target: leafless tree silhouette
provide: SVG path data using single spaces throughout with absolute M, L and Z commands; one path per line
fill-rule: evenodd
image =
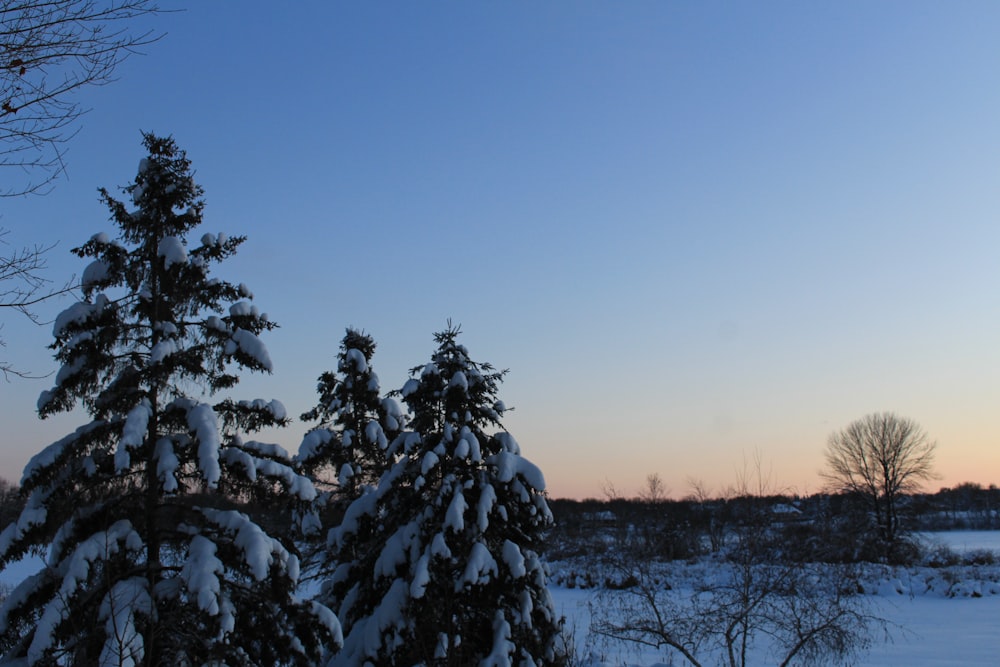
M 916 422 L 889 412 L 869 414 L 830 436 L 825 453 L 827 469 L 822 472 L 831 490 L 856 494 L 865 501 L 874 520 L 878 537 L 890 556 L 901 536 L 899 514 L 901 497 L 920 488 L 921 483 L 935 478 L 933 463 L 936 445 Z
M 115 70 L 129 56 L 160 37 L 151 30 L 133 31 L 133 20 L 160 11 L 151 0 L 0 0 L 0 166 L 5 176 L 0 196 L 13 196 L 47 191 L 49 184 L 64 170 L 63 145 L 78 131 L 77 122 L 86 111 L 75 97 L 82 88 L 104 85 L 114 80 Z M 16 184 L 18 172 L 23 180 Z

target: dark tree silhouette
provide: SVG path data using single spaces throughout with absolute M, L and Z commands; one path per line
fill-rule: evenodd
M 311 482 L 293 471 L 290 457 L 279 447 L 243 439 L 244 434 L 288 421 L 281 403 L 271 400 L 207 400 L 237 384 L 239 370 L 270 372 L 272 363 L 259 335 L 277 326 L 253 305 L 248 287 L 209 276 L 212 266 L 233 255 L 244 238 L 208 233 L 189 245 L 187 235 L 202 222 L 202 190 L 193 180 L 189 161 L 172 139 L 144 135 L 148 154 L 128 192 L 130 205 L 100 191 L 120 235 L 96 234 L 73 252 L 92 261 L 83 272 L 82 298 L 55 318 L 53 349 L 62 365 L 51 388 L 37 402 L 41 417 L 83 406 L 91 420 L 37 454 L 26 466 L 21 484 L 28 501 L 17 519 L 0 534 L 0 567 L 33 550 L 48 549 L 45 567 L 13 590 L 0 609 L 0 662 L 25 660 L 25 664 L 126 665 L 312 665 L 322 646 L 337 642 L 340 628 L 330 610 L 295 597 L 299 566 L 293 543 L 270 536 L 250 514 L 249 500 L 268 500 L 271 512 L 308 506 L 316 494 Z
M 84 111 L 75 95 L 86 87 L 104 85 L 113 81 L 117 67 L 139 48 L 159 38 L 153 31 L 133 30 L 136 20 L 159 11 L 153 0 L 0 0 L 0 165 L 4 183 L 0 196 L 10 196 L 43 191 L 64 169 L 62 146 L 76 133 L 77 124 Z M 25 180 L 15 185 L 19 175 Z
M 519 446 L 499 422 L 506 408 L 497 395 L 504 372 L 474 361 L 457 341 L 458 329 L 451 327 L 435 336 L 438 347 L 430 362 L 414 369 L 401 394 L 413 416 L 408 428 L 389 448 L 402 456 L 382 477 L 376 490 L 359 497 L 348 509 L 342 524 L 330 532 L 330 545 L 342 562 L 324 592 L 345 623 L 344 648 L 327 664 L 333 667 L 362 667 L 366 665 L 433 665 L 437 667 L 479 665 L 562 665 L 565 661 L 558 620 L 546 586 L 546 573 L 537 553 L 543 533 L 552 523 L 540 470 L 521 456 Z
M 922 483 L 934 478 L 933 462 L 936 445 L 916 422 L 888 412 L 869 414 L 830 436 L 825 453 L 827 468 L 822 472 L 831 490 L 855 495 L 864 500 L 874 521 L 874 528 L 885 557 L 892 557 L 899 544 L 903 532 L 900 520 L 900 498 L 919 489 Z

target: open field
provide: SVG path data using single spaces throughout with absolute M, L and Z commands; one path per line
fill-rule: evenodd
M 893 630 L 890 641 L 876 646 L 856 664 L 860 667 L 937 667 L 983 665 L 995 665 L 1000 654 L 1000 594 L 979 598 L 944 598 L 937 596 L 913 596 L 899 595 L 892 597 L 879 596 L 875 602 L 882 615 L 900 627 Z M 577 653 L 586 667 L 657 667 L 671 664 L 665 653 L 648 649 L 640 650 L 624 645 L 607 645 L 586 636 L 590 618 L 588 604 L 595 592 L 576 589 L 554 588 L 552 592 L 558 613 L 564 614 L 575 631 Z M 756 665 L 767 665 L 766 655 L 762 652 Z M 673 664 L 679 666 L 685 663 L 678 658 Z M 587 652 L 593 652 L 592 659 L 586 661 Z
M 949 568 L 886 568 L 874 565 L 864 578 L 866 592 L 874 611 L 892 624 L 888 641 L 878 644 L 856 664 L 860 667 L 938 667 L 980 665 L 995 665 L 1000 647 L 1000 564 Z M 577 665 L 581 667 L 658 667 L 684 664 L 680 658 L 671 659 L 664 651 L 641 649 L 619 643 L 608 643 L 590 634 L 591 605 L 600 591 L 555 585 L 550 588 L 558 613 L 564 615 L 576 648 Z M 955 531 L 925 535 L 927 540 L 947 546 L 957 552 L 987 549 L 1000 553 L 1000 531 Z M 41 558 L 30 557 L 0 571 L 0 586 L 12 587 L 39 569 Z M 754 653 L 754 665 L 774 664 L 768 658 L 766 647 Z M 702 563 L 695 576 L 716 576 Z M 562 564 L 554 563 L 553 568 L 557 573 Z
M 873 565 L 864 577 L 866 594 L 873 612 L 890 622 L 889 635 L 855 663 L 860 667 L 937 667 L 981 665 L 996 665 L 1000 649 L 1000 564 L 979 566 L 944 568 L 885 568 Z M 606 600 L 599 598 L 599 590 L 556 586 L 551 588 L 558 613 L 565 615 L 570 633 L 574 639 L 578 664 L 582 667 L 660 667 L 686 664 L 679 655 L 670 656 L 666 651 L 639 647 L 618 642 L 611 643 L 594 636 L 589 631 L 592 611 L 601 609 Z M 925 535 L 925 540 L 946 546 L 958 553 L 982 550 L 1000 552 L 1000 531 L 955 531 Z M 753 653 L 753 665 L 777 664 L 764 646 Z M 697 577 L 716 576 L 701 563 Z M 686 589 L 678 588 L 677 593 L 682 596 Z

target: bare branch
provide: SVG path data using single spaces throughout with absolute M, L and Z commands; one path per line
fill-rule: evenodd
M 650 473 L 646 478 L 644 487 L 639 492 L 639 500 L 648 503 L 655 504 L 665 501 L 669 493 L 659 473 Z
M 53 180 L 64 170 L 63 146 L 77 131 L 77 122 L 86 111 L 74 97 L 82 88 L 110 84 L 118 66 L 142 47 L 158 40 L 162 35 L 152 31 L 134 32 L 128 26 L 134 19 L 161 11 L 151 0 L 115 0 L 108 2 L 93 0 L 0 0 L 0 164 L 10 184 L 19 172 L 23 178 L 22 184 L 0 190 L 0 197 L 45 192 Z
M 822 474 L 830 491 L 854 494 L 865 500 L 874 519 L 876 528 L 888 554 L 896 544 L 901 533 L 899 522 L 899 501 L 901 496 L 919 490 L 921 483 L 936 478 L 933 466 L 936 445 L 916 422 L 888 412 L 869 414 L 830 436 L 825 453 L 827 468 Z
M 43 301 L 68 292 L 76 288 L 76 280 L 71 280 L 59 288 L 51 288 L 51 281 L 42 275 L 47 266 L 45 255 L 56 245 L 45 246 L 38 244 L 34 246 L 18 248 L 0 256 L 0 308 L 10 309 L 24 316 L 36 325 L 41 323 L 32 308 Z M 29 378 L 46 377 L 36 375 L 18 368 L 9 362 L 0 360 L 0 373 L 8 382 L 12 377 Z M 6 245 L 5 237 L 9 234 L 9 230 L 0 228 L 0 244 Z M 5 340 L 0 336 L 0 347 L 5 347 Z

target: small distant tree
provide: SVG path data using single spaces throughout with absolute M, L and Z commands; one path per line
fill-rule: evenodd
M 666 498 L 668 492 L 662 479 L 658 473 L 650 473 L 646 478 L 644 487 L 639 492 L 639 500 L 645 503 L 654 504 L 663 502 Z
M 397 665 L 471 666 L 560 665 L 565 662 L 558 619 L 546 587 L 546 575 L 537 553 L 543 532 L 552 523 L 540 470 L 521 456 L 517 443 L 500 425 L 505 406 L 496 396 L 504 373 L 474 361 L 457 341 L 459 329 L 451 327 L 435 336 L 438 347 L 430 362 L 416 368 L 400 393 L 413 414 L 408 428 L 389 449 L 402 457 L 382 477 L 375 492 L 360 496 L 349 508 L 342 524 L 331 532 L 331 546 L 343 561 L 324 593 L 344 623 L 344 648 L 327 663 L 332 666 Z
M 240 370 L 270 372 L 272 363 L 259 335 L 277 326 L 254 306 L 249 288 L 210 276 L 211 267 L 234 254 L 244 238 L 207 233 L 191 245 L 187 237 L 202 220 L 202 189 L 194 183 L 189 161 L 172 139 L 145 134 L 147 154 L 133 183 L 124 189 L 135 208 L 100 190 L 120 235 L 97 234 L 73 252 L 92 261 L 83 272 L 82 298 L 55 318 L 53 350 L 61 365 L 53 387 L 38 398 L 41 417 L 83 407 L 91 421 L 39 452 L 26 466 L 21 484 L 28 501 L 20 516 L 0 534 L 0 567 L 30 551 L 48 551 L 44 567 L 14 590 L 0 608 L 0 661 L 31 665 L 311 665 L 323 645 L 336 642 L 340 630 L 333 613 L 318 604 L 300 601 L 295 594 L 299 567 L 293 543 L 269 535 L 247 511 L 249 500 L 269 500 L 273 512 L 309 503 L 316 493 L 310 481 L 292 470 L 290 457 L 279 447 L 243 439 L 243 435 L 288 421 L 279 401 L 222 399 L 210 404 L 208 396 L 234 387 Z
M 826 468 L 822 474 L 832 491 L 852 494 L 864 501 L 874 522 L 875 535 L 884 558 L 897 558 L 905 531 L 900 519 L 902 497 L 920 489 L 922 483 L 935 478 L 933 466 L 936 445 L 916 422 L 888 412 L 870 414 L 850 424 L 846 428 L 830 435 L 825 452 Z
M 158 38 L 152 31 L 135 29 L 134 21 L 158 11 L 156 4 L 150 0 L 0 0 L 0 149 L 0 167 L 5 176 L 0 196 L 10 196 L 42 191 L 64 168 L 62 147 L 76 132 L 77 122 L 85 111 L 75 97 L 83 88 L 105 85 L 114 80 L 116 70 L 125 59 Z M 15 177 L 26 178 L 21 184 L 15 184 Z
M 708 539 L 709 548 L 712 553 L 718 553 L 724 545 L 728 522 L 728 517 L 725 509 L 726 497 L 717 498 L 713 497 L 707 484 L 699 478 L 689 477 L 687 481 L 691 492 L 685 499 L 692 507 L 694 516 L 699 528 Z
M 371 336 L 355 329 L 348 329 L 341 343 L 336 372 L 324 372 L 318 379 L 319 404 L 301 416 L 301 420 L 318 422 L 306 435 L 300 448 L 298 459 L 308 472 L 314 474 L 322 466 L 331 468 L 338 485 L 338 496 L 344 504 L 349 504 L 365 490 L 374 487 L 391 462 L 386 449 L 403 428 L 403 412 L 394 398 L 382 397 L 379 379 L 371 364 L 377 344 Z

